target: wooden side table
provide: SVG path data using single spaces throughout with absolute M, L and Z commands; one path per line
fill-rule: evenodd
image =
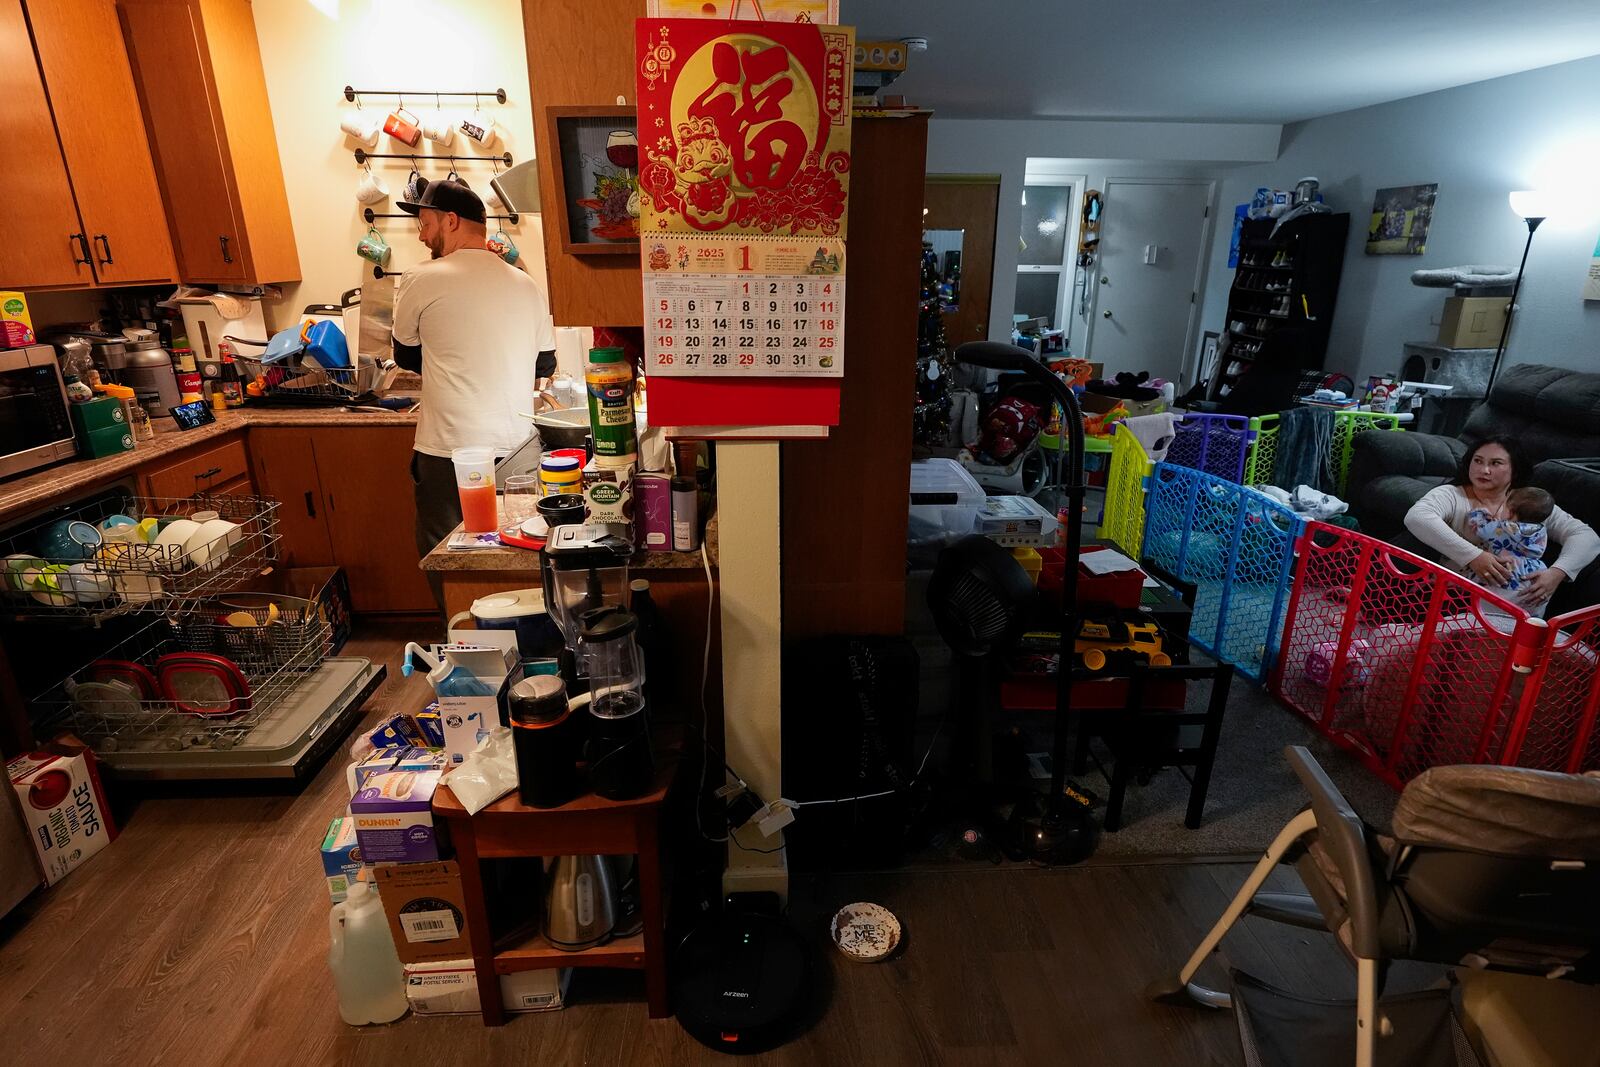
M 660 1018 L 669 1015 L 664 934 L 664 895 L 659 830 L 661 810 L 678 768 L 676 754 L 667 756 L 649 793 L 633 800 L 611 801 L 590 793 L 556 809 L 524 807 L 515 793 L 470 816 L 446 784 L 437 790 L 433 803 L 434 816 L 445 821 L 459 861 L 482 1016 L 486 1025 L 499 1026 L 506 1022 L 498 976 L 529 970 L 571 967 L 641 968 L 645 973 L 649 1017 Z M 512 947 L 496 950 L 484 893 L 481 860 L 496 858 L 561 856 L 580 854 L 637 854 L 642 932 L 582 951 L 560 951 L 537 934 Z

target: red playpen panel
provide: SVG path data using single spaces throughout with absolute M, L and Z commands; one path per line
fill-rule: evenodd
M 1299 544 L 1300 557 L 1270 689 L 1289 706 L 1308 718 L 1319 731 L 1357 754 L 1370 769 L 1397 787 L 1428 767 L 1446 764 L 1500 762 L 1522 736 L 1544 743 L 1545 731 L 1530 724 L 1535 686 L 1529 676 L 1550 631 L 1509 600 L 1449 570 L 1386 543 L 1343 529 L 1313 522 Z
M 1530 768 L 1575 773 L 1600 768 L 1600 730 L 1596 730 L 1596 718 L 1600 708 L 1600 604 L 1550 620 L 1546 642 L 1528 686 L 1535 694 L 1523 720 L 1516 724 L 1506 752 L 1506 763 Z

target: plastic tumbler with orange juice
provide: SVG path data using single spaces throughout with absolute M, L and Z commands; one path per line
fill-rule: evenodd
M 454 466 L 463 519 L 463 530 L 468 533 L 488 533 L 498 528 L 498 514 L 494 473 L 495 457 L 492 449 L 480 447 L 455 448 L 451 455 Z

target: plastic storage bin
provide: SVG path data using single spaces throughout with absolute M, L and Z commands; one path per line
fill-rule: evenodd
M 972 532 L 979 509 L 986 496 L 982 487 L 956 460 L 938 458 L 911 463 L 910 475 L 910 536 L 914 539 L 927 536 L 931 529 L 941 529 L 950 535 L 959 536 Z

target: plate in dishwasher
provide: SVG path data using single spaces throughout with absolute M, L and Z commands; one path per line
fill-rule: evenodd
M 170 731 L 140 738 L 136 745 L 96 751 L 97 756 L 123 779 L 180 780 L 195 779 L 295 779 L 303 777 L 331 747 L 336 746 L 361 717 L 363 702 L 386 678 L 386 668 L 363 658 L 331 657 L 309 674 L 245 735 L 235 741 L 204 730 Z

